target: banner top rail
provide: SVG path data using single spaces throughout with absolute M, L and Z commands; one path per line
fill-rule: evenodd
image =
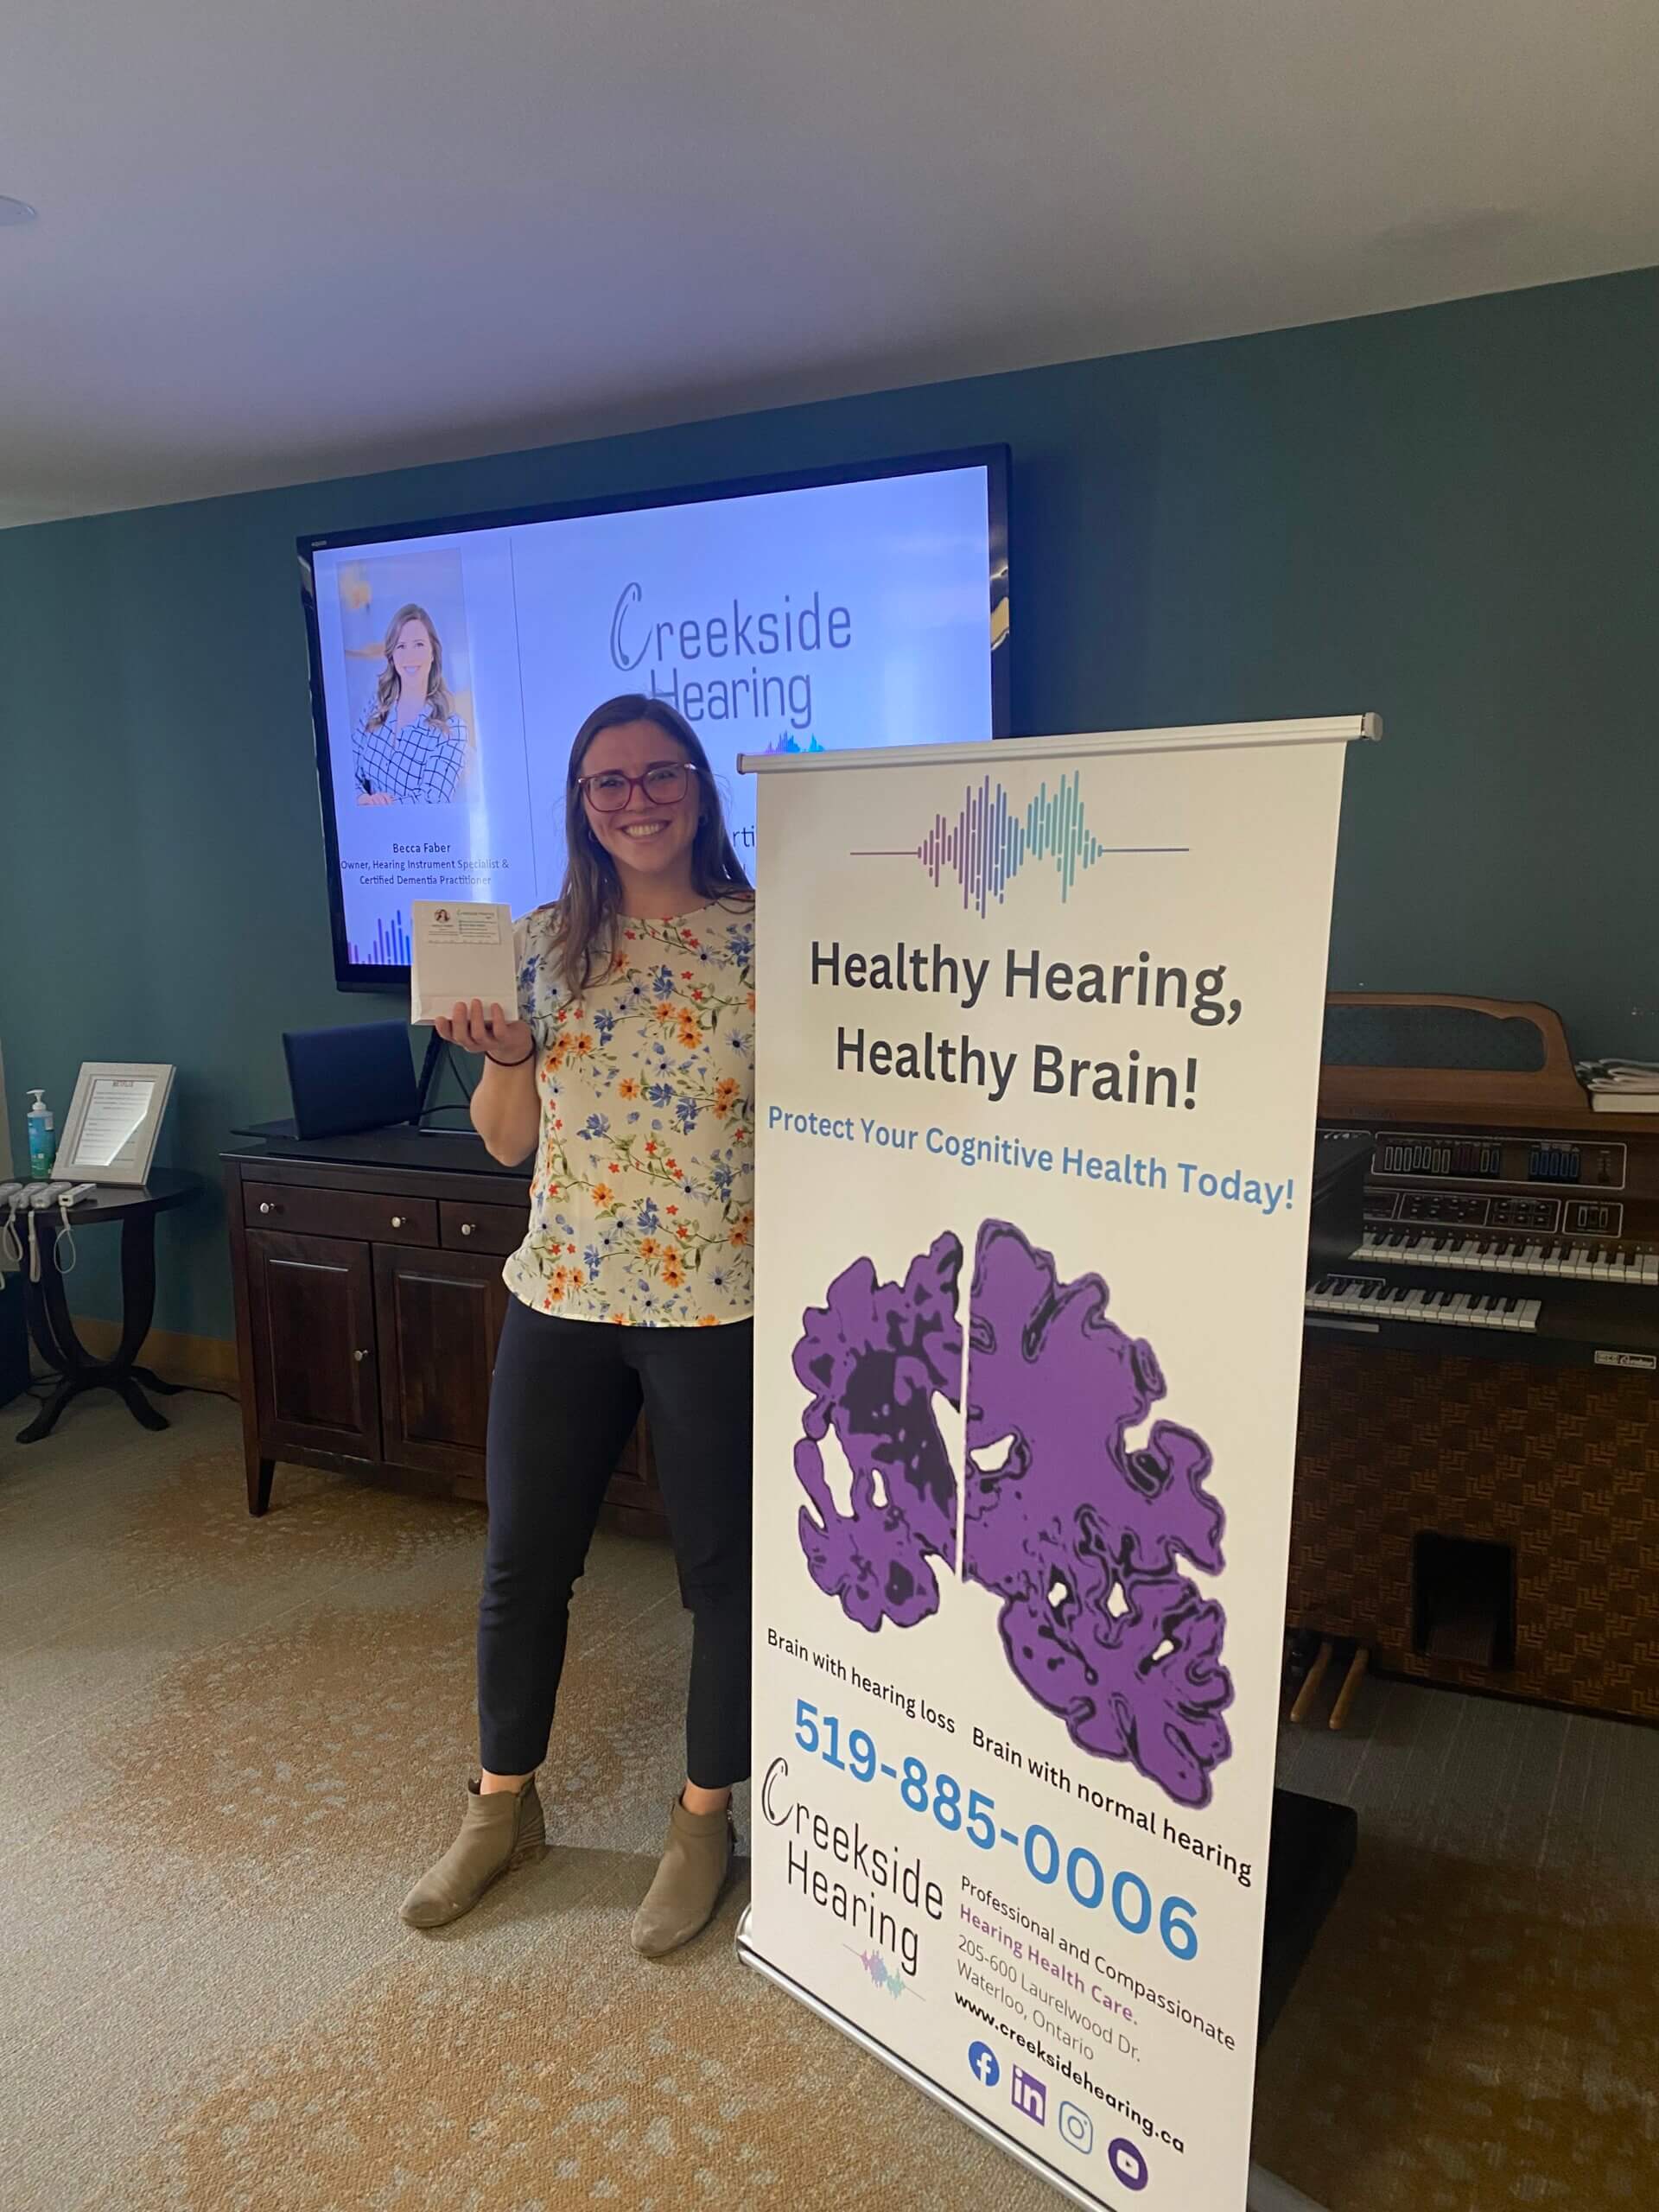
M 945 744 L 780 753 L 743 753 L 737 758 L 739 772 L 747 774 L 841 767 L 975 765 L 1012 756 L 1042 760 L 1123 753 L 1154 753 L 1198 749 L 1216 750 L 1288 745 L 1381 741 L 1383 734 L 1381 717 L 1375 713 L 1343 716 L 1179 727 Z

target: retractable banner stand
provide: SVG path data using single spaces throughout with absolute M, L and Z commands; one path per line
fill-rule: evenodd
M 1157 2212 L 1238 2212 L 1246 2188 L 1326 946 L 1344 747 L 1376 724 L 1357 718 L 746 760 L 760 775 L 755 1718 L 752 1899 L 739 1940 L 743 1955 L 1084 2204 Z

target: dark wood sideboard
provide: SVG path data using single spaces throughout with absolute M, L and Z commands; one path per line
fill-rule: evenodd
M 522 1240 L 528 1214 L 528 1172 L 500 1167 L 473 1135 L 399 1129 L 312 1142 L 270 1137 L 223 1154 L 234 1293 L 248 1507 L 257 1516 L 267 1510 L 276 1465 L 282 1460 L 372 1478 L 391 1487 L 484 1501 L 484 1453 L 491 1369 L 509 1294 L 501 1279 L 502 1259 Z M 644 1421 L 629 1441 L 607 1494 L 604 1519 L 634 1534 L 667 1532 Z

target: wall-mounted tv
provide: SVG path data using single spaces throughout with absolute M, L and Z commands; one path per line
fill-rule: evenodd
M 686 714 L 711 757 L 740 853 L 754 843 L 753 784 L 734 772 L 739 753 L 987 740 L 1007 734 L 1007 453 L 994 448 L 574 505 L 551 506 L 299 540 L 337 980 L 341 989 L 400 989 L 407 982 L 409 900 L 441 896 L 505 901 L 519 914 L 556 895 L 563 873 L 563 779 L 571 737 L 594 704 L 623 690 L 661 696 Z

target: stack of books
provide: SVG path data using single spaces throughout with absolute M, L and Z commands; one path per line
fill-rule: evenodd
M 1599 1112 L 1659 1115 L 1659 1063 L 1620 1059 L 1604 1059 L 1580 1063 L 1576 1071 L 1590 1095 L 1593 1109 Z

